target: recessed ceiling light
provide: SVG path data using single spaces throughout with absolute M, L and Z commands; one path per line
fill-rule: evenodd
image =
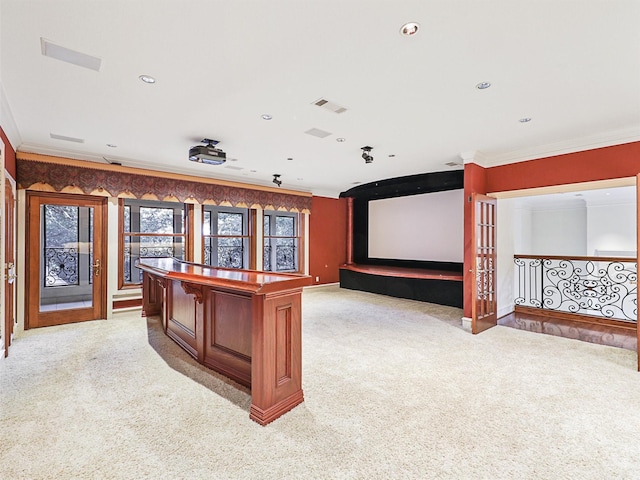
M 523 123 L 527 123 L 531 121 L 532 119 L 528 117 L 525 117 L 518 120 L 520 121 L 518 122 Z
M 157 82 L 156 81 L 154 77 L 147 75 L 141 75 L 140 74 L 139 79 L 145 83 L 149 84 L 153 84 Z
M 410 22 L 403 25 L 400 30 L 400 33 L 405 36 L 412 36 L 416 34 L 418 32 L 419 28 L 419 24 L 415 22 Z
M 297 177 L 297 180 L 300 181 L 305 180 L 301 177 Z
M 491 85 L 491 83 L 489 82 L 481 82 L 476 85 L 477 90 L 478 89 L 480 89 L 480 90 L 489 88 Z
M 106 146 L 112 148 L 116 148 L 117 146 L 117 145 L 109 143 L 107 144 L 106 145 Z
M 342 137 L 340 137 L 336 139 L 337 142 L 342 143 L 346 141 L 346 139 Z
M 272 115 L 268 114 L 262 114 L 261 117 L 262 119 L 267 120 L 271 120 L 273 118 Z

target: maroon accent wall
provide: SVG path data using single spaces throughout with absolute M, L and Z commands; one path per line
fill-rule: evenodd
M 488 168 L 486 172 L 486 184 L 487 192 L 498 192 L 541 187 L 629 177 L 635 177 L 640 171 L 640 142 L 624 144 L 521 162 Z
M 347 198 L 334 199 L 325 197 L 312 196 L 311 213 L 309 217 L 309 274 L 312 278 L 314 284 L 322 284 L 339 282 L 339 267 L 346 263 L 347 241 Z M 320 278 L 316 282 L 316 277 Z
M 5 155 L 5 168 L 12 177 L 14 179 L 16 179 L 16 153 L 11 144 L 2 127 L 0 127 L 0 137 L 4 143 L 6 148 Z
M 483 194 L 487 193 L 486 178 L 486 174 L 487 170 L 475 164 L 465 164 L 464 169 L 464 237 L 463 304 L 463 315 L 470 319 L 472 312 L 473 290 L 475 280 L 471 272 L 473 267 L 472 248 L 471 239 L 474 227 L 471 223 L 473 203 L 469 200 L 473 193 L 478 193 Z

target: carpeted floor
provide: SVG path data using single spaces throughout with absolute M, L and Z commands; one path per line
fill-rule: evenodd
M 640 479 L 640 375 L 636 370 L 636 352 L 497 326 L 476 337 L 462 330 L 457 309 L 329 287 L 305 290 L 303 301 L 303 382 L 306 402 L 264 428 L 249 420 L 249 393 L 197 364 L 161 332 L 158 320 L 131 315 L 117 319 L 30 330 L 17 338 L 7 359 L 0 361 L 0 479 L 565 479 Z

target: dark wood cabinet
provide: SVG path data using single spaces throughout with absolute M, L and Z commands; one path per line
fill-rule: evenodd
M 138 266 L 143 272 L 143 315 L 161 315 L 165 333 L 199 362 L 251 389 L 252 401 L 249 417 L 262 425 L 271 422 L 303 401 L 301 362 L 301 296 L 303 287 L 311 284 L 311 277 L 302 275 L 215 268 L 168 258 L 141 259 Z

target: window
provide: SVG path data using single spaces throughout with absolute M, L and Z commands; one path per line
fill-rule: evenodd
M 120 287 L 125 286 L 138 285 L 142 283 L 142 271 L 135 267 L 135 261 L 140 258 L 159 257 L 173 257 L 186 260 L 185 205 L 171 202 L 145 201 L 126 199 L 120 201 L 121 226 L 120 230 L 121 236 L 121 270 Z
M 203 206 L 203 228 L 202 232 L 203 258 L 203 263 L 218 267 L 242 269 L 249 268 L 250 248 L 248 221 L 248 210 L 239 208 Z
M 295 271 L 299 271 L 299 247 L 300 243 L 298 215 L 297 214 L 269 212 L 265 210 L 264 217 L 264 245 L 263 270 L 280 272 Z

